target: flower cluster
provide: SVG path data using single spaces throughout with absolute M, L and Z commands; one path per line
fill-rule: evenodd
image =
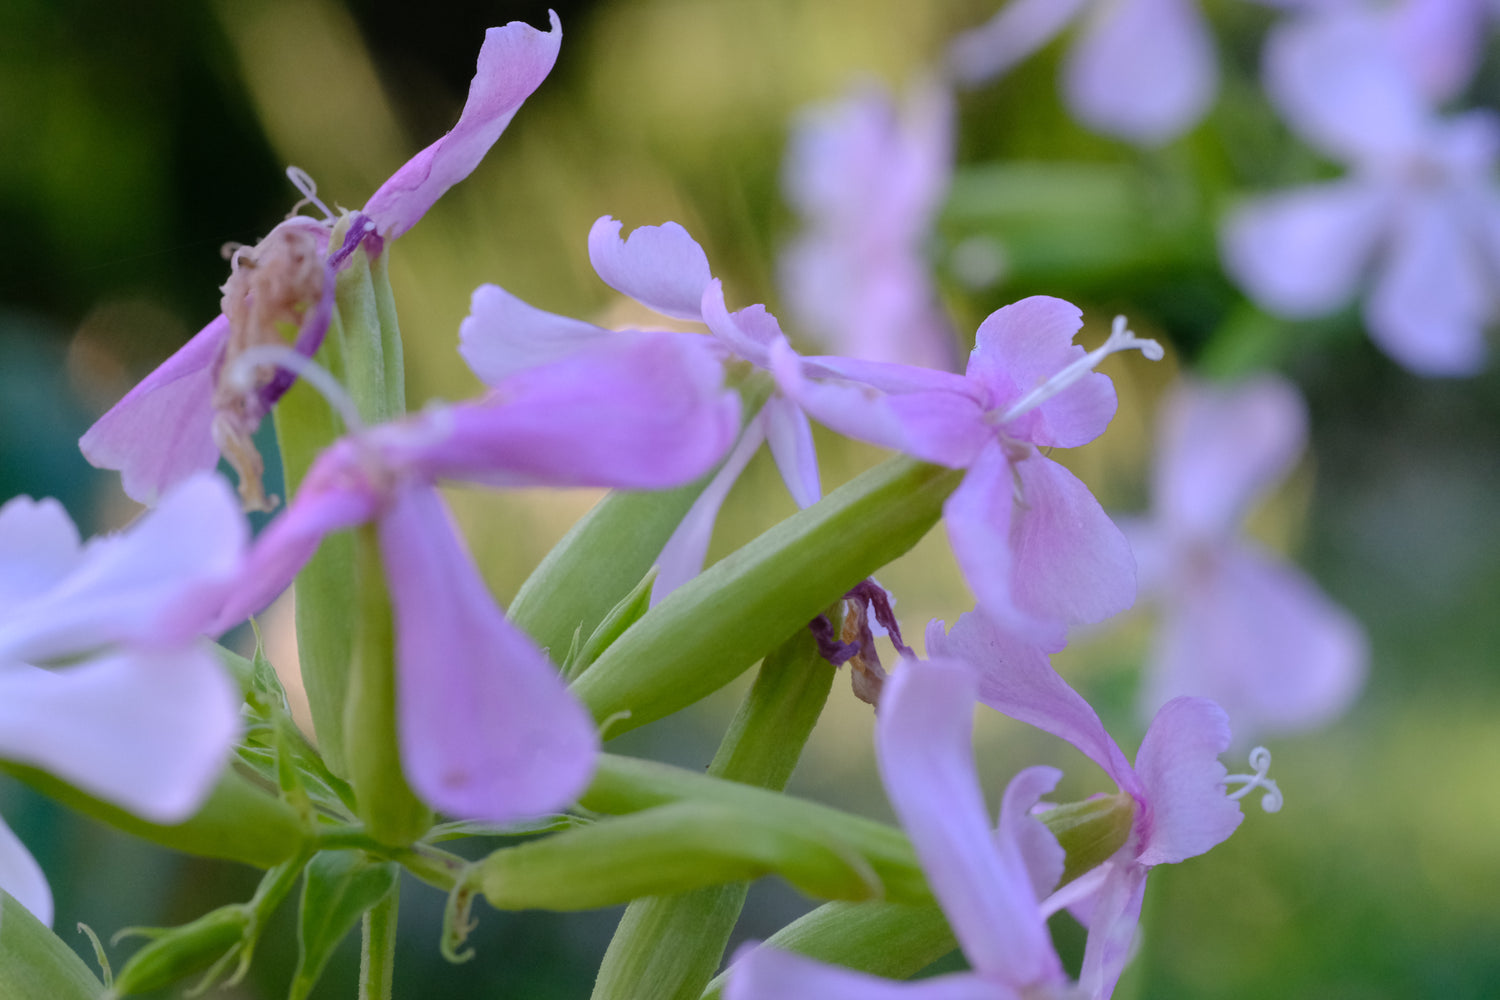
M 739 912 L 732 885 L 769 873 L 830 901 L 939 907 L 972 971 L 901 986 L 876 973 L 915 972 L 861 953 L 853 908 L 813 922 L 833 935 L 744 946 L 724 975 L 727 997 L 1109 998 L 1131 957 L 1150 869 L 1205 854 L 1237 831 L 1250 790 L 1270 813 L 1282 806 L 1265 747 L 1251 750 L 1252 775 L 1227 773 L 1232 736 L 1327 723 L 1359 693 L 1367 653 L 1359 626 L 1298 569 L 1238 536 L 1251 504 L 1289 473 L 1307 443 L 1306 411 L 1294 387 L 1271 375 L 1225 387 L 1183 378 L 1164 398 L 1151 515 L 1118 525 L 1059 454 L 1101 439 L 1120 405 L 1105 359 L 1166 356 L 1119 317 L 1091 350 L 1083 310 L 1058 296 L 1028 295 L 979 321 L 961 374 L 926 252 L 953 158 L 953 97 L 930 81 L 915 89 L 905 117 L 875 88 L 801 120 L 785 181 L 806 229 L 780 260 L 790 316 L 835 354 L 803 354 L 764 303 L 732 308 L 702 246 L 675 221 L 633 229 L 606 215 L 587 234 L 588 257 L 603 283 L 663 318 L 656 328 L 616 330 L 537 309 L 495 283 L 474 290 L 456 348 L 485 387 L 476 398 L 406 412 L 401 343 L 385 261 L 391 245 L 479 163 L 557 60 L 562 28 L 515 23 L 488 31 L 460 121 L 351 212 L 329 212 L 301 171 L 291 176 L 323 219 L 294 214 L 254 246 L 233 251 L 220 315 L 99 419 L 79 445 L 149 509 L 122 533 L 85 543 L 57 502 L 18 498 L 0 507 L 0 757 L 109 819 L 123 809 L 166 844 L 215 842 L 243 813 L 247 836 L 208 849 L 269 869 L 255 897 L 159 937 L 128 962 L 110 995 L 156 988 L 160 969 L 245 967 L 265 916 L 305 876 L 303 957 L 293 995 L 306 995 L 321 969 L 305 926 L 351 929 L 365 912 L 394 907 L 397 865 L 450 892 L 444 954 L 458 956 L 476 894 L 498 907 L 569 909 L 631 903 L 600 979 L 600 996 L 700 995 Z M 1357 178 L 1245 208 L 1225 236 L 1231 270 L 1270 307 L 1312 313 L 1344 299 L 1379 242 L 1389 243 L 1370 322 L 1387 349 L 1427 371 L 1469 370 L 1492 298 L 1464 211 L 1489 226 L 1490 123 L 1476 116 L 1440 123 L 1424 103 L 1455 92 L 1456 19 L 1417 19 L 1415 0 L 1377 18 L 1339 8 L 1299 14 L 1269 42 L 1273 92 L 1308 138 L 1352 162 Z M 1190 125 L 1212 99 L 1213 58 L 1191 0 L 1098 4 L 1066 69 L 1070 99 L 1083 119 L 1143 144 L 1163 143 Z M 501 609 L 446 506 L 443 487 L 612 489 Z M 846 663 L 873 716 L 875 754 L 900 830 L 780 795 L 828 692 L 833 668 Z M 1051 658 L 1077 635 L 1132 608 L 1140 586 L 1162 619 L 1141 689 L 1146 722 L 1133 763 Z M 1104 771 L 1114 790 L 1077 803 L 1048 802 L 1063 774 L 1046 766 L 1016 768 L 992 826 L 978 778 L 972 735 L 978 705 L 1066 741 Z M 683 708 L 759 662 L 759 676 L 707 775 L 605 754 L 604 738 Z M 926 628 L 925 659 L 903 641 L 892 598 L 871 576 L 941 521 L 974 607 Z M 260 652 L 249 666 L 215 643 L 295 585 L 300 665 L 313 711 L 313 741 L 296 732 Z M 970 82 L 998 73 L 1041 45 L 1089 5 L 1019 0 L 951 46 L 950 72 Z M 710 566 L 708 548 L 723 503 L 763 442 L 799 512 Z M 0 824 L 0 886 L 45 923 L 54 915 L 45 877 L 9 829 Z M 825 494 L 813 425 L 898 455 Z M 1047 920 L 1066 909 L 1087 928 L 1087 948 L 1076 972 L 1057 955 Z M 274 419 L 287 498 L 267 497 L 254 431 Z M 1410 289 L 1446 281 L 1452 312 L 1419 338 Z M 471 862 L 437 845 L 468 834 L 514 839 Z M 1351 75 L 1380 84 L 1352 120 L 1338 94 Z M 389 950 L 366 919 L 367 978 Z M 227 782 L 240 798 L 215 814 L 209 798 Z M 273 512 L 252 541 L 244 511 Z M 875 646 L 885 637 L 899 656 L 888 673 Z M 239 498 L 215 468 L 222 457 L 238 478 Z M 1407 47 L 1406 17 L 1432 29 Z

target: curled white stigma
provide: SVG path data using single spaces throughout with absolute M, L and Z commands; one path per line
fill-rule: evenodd
M 1139 338 L 1130 331 L 1125 316 L 1115 316 L 1110 335 L 1104 344 L 1073 362 L 1024 396 L 999 417 L 997 423 L 1004 424 L 1035 408 L 1071 386 L 1093 370 L 1109 355 L 1137 348 L 1148 360 L 1157 361 L 1163 358 L 1164 350 L 1156 340 Z
M 286 175 L 293 185 L 302 193 L 303 197 L 298 202 L 294 204 L 288 215 L 295 215 L 301 207 L 308 204 L 312 205 L 321 211 L 327 221 L 332 221 L 335 217 L 333 212 L 318 198 L 316 184 L 308 173 L 301 168 L 289 165 L 286 169 Z
M 338 381 L 324 368 L 288 345 L 266 344 L 249 347 L 241 352 L 226 369 L 224 377 L 229 383 L 243 393 L 253 393 L 257 387 L 257 370 L 264 366 L 272 366 L 290 371 L 317 390 L 340 415 L 348 432 L 356 434 L 364 430 L 364 424 L 352 399 Z
M 1229 774 L 1224 780 L 1225 785 L 1244 785 L 1238 790 L 1228 793 L 1227 797 L 1232 800 L 1239 800 L 1258 787 L 1264 792 L 1261 802 L 1263 810 L 1268 813 L 1278 812 L 1284 804 L 1283 796 L 1276 782 L 1266 777 L 1272 760 L 1270 751 L 1265 746 L 1257 746 L 1249 753 L 1249 763 L 1255 770 L 1254 775 Z

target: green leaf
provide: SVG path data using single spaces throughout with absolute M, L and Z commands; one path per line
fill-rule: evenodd
M 363 915 L 388 895 L 397 885 L 400 868 L 396 863 L 373 861 L 364 852 L 349 850 L 322 852 L 313 859 L 306 870 L 299 914 L 299 957 L 290 992 L 290 1000 L 302 1000 L 309 995 L 336 947 L 359 922 Z
M 10 896 L 0 890 L 0 997 L 19 1000 L 98 1000 L 104 992 L 104 986 L 70 947 Z
M 158 844 L 200 856 L 233 860 L 268 869 L 292 856 L 302 846 L 306 835 L 296 814 L 286 804 L 229 766 L 196 815 L 176 825 L 157 825 L 86 794 L 43 771 L 0 760 L 0 769 L 67 807 Z

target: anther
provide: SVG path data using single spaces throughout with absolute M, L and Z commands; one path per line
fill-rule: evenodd
M 305 205 L 312 205 L 322 212 L 326 221 L 333 221 L 335 217 L 334 213 L 318 198 L 316 184 L 307 172 L 297 166 L 287 166 L 286 175 L 293 185 L 303 194 L 303 198 L 296 202 L 288 214 L 288 218 L 294 215 Z
M 1234 774 L 1226 776 L 1223 782 L 1227 785 L 1244 785 L 1237 790 L 1228 793 L 1227 797 L 1232 800 L 1239 800 L 1258 787 L 1264 792 L 1261 802 L 1262 809 L 1268 813 L 1278 812 L 1284 804 L 1283 796 L 1276 782 L 1266 777 L 1272 760 L 1270 751 L 1265 746 L 1258 746 L 1249 753 L 1249 763 L 1256 770 L 1253 775 Z
M 1070 364 L 1016 402 L 994 422 L 1004 424 L 1033 409 L 1060 393 L 1094 370 L 1105 358 L 1112 354 L 1133 349 L 1139 350 L 1148 360 L 1157 361 L 1164 357 L 1164 350 L 1156 340 L 1136 337 L 1128 328 L 1126 318 L 1122 315 L 1115 317 L 1110 335 L 1104 344 Z

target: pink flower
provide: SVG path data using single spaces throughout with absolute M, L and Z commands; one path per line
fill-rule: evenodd
M 957 361 L 953 331 L 939 303 L 925 247 L 952 173 L 952 97 L 933 82 L 914 86 L 901 108 L 885 87 L 867 82 L 835 102 L 803 112 L 795 127 L 782 170 L 785 195 L 801 218 L 803 229 L 778 261 L 779 283 L 796 323 L 834 353 L 869 360 L 904 363 L 951 370 Z
M 663 316 L 706 324 L 712 339 L 689 333 L 614 331 L 536 309 L 498 286 L 486 285 L 475 291 L 470 315 L 461 326 L 461 353 L 481 379 L 491 385 L 532 367 L 573 355 L 591 346 L 640 336 L 675 337 L 690 349 L 727 362 L 737 357 L 761 368 L 769 367 L 773 348 L 786 342 L 776 319 L 759 304 L 730 313 L 701 246 L 677 223 L 640 227 L 622 240 L 622 223 L 607 216 L 597 219 L 589 235 L 590 259 L 603 282 Z M 767 443 L 791 495 L 804 509 L 821 498 L 821 485 L 809 422 L 799 406 L 780 392 L 768 399 L 671 537 L 657 560 L 658 572 L 651 600 L 658 602 L 701 570 L 718 511 L 731 488 L 763 442 Z
M 1224 711 L 1206 698 L 1177 698 L 1163 706 L 1152 721 L 1132 767 L 1104 728 L 1093 708 L 1054 671 L 1044 650 L 1007 632 L 976 611 L 962 616 L 946 636 L 937 620 L 928 628 L 927 645 L 932 655 L 964 661 L 979 670 L 978 699 L 1004 714 L 1069 741 L 1105 771 L 1137 804 L 1130 838 L 1109 861 L 1066 886 L 1067 902 L 1090 929 L 1079 983 L 1090 997 L 1109 997 L 1127 961 L 1149 870 L 1158 864 L 1179 862 L 1203 853 L 1225 840 L 1244 819 L 1237 800 L 1256 786 L 1267 790 L 1262 803 L 1268 812 L 1281 808 L 1280 790 L 1264 777 L 1270 756 L 1261 748 L 1252 755 L 1256 776 L 1230 776 L 1216 758 L 1230 746 L 1230 727 Z M 1227 784 L 1245 786 L 1226 795 Z
M 1137 347 L 1159 358 L 1159 344 L 1134 338 L 1119 320 L 1109 342 L 1090 354 L 1071 342 L 1082 324 L 1080 310 L 1060 299 L 1036 296 L 1000 309 L 982 323 L 965 375 L 838 358 L 798 358 L 782 345 L 773 364 L 784 392 L 820 421 L 849 436 L 900 450 L 921 459 L 969 471 L 943 508 L 953 552 L 981 606 L 999 621 L 1055 648 L 1062 645 L 1067 626 L 1100 621 L 1130 606 L 1134 599 L 1134 562 L 1125 540 L 1082 483 L 1039 449 L 1081 446 L 1101 434 L 1114 414 L 1116 399 L 1111 381 L 1092 368 L 1111 352 Z
M 1363 314 L 1372 338 L 1390 357 L 1417 374 L 1440 376 L 1473 374 L 1483 366 L 1486 353 L 1482 330 L 1497 316 L 1496 280 L 1500 280 L 1500 195 L 1492 180 L 1500 144 L 1500 121 L 1489 111 L 1471 111 L 1442 119 L 1431 108 L 1466 78 L 1474 60 L 1464 53 L 1474 36 L 1461 29 L 1475 18 L 1454 17 L 1423 33 L 1424 20 L 1396 15 L 1432 5 L 1411 3 L 1387 13 L 1348 8 L 1291 21 L 1274 31 L 1264 52 L 1267 90 L 1294 130 L 1318 150 L 1350 167 L 1349 176 L 1251 200 L 1228 218 L 1220 234 L 1225 269 L 1261 307 L 1288 319 L 1330 314 L 1352 299 L 1368 274 L 1372 279 Z M 1466 3 L 1432 10 L 1463 14 Z
M 1161 617 L 1156 646 L 1142 692 L 1141 709 L 1148 716 L 1169 699 L 1186 694 L 1211 697 L 1231 714 L 1241 735 L 1309 728 L 1328 721 L 1346 709 L 1360 689 L 1366 668 L 1367 644 L 1360 626 L 1296 567 L 1238 537 L 1243 519 L 1259 496 L 1283 479 L 1302 453 L 1306 437 L 1306 409 L 1294 385 L 1271 375 L 1229 389 L 1184 382 L 1164 402 L 1160 420 L 1152 518 L 1125 526 L 1140 566 L 1142 588 L 1156 600 Z
M 206 473 L 185 480 L 124 532 L 81 544 L 76 528 L 57 501 L 15 498 L 0 508 L 0 757 L 44 769 L 84 791 L 158 823 L 177 823 L 190 817 L 210 791 L 239 732 L 239 694 L 201 635 L 212 634 L 213 603 L 203 599 L 241 571 L 248 529 L 226 482 Z M 0 824 L 0 884 L 46 923 L 51 921 L 51 900 L 44 877 L 13 835 Z
M 1082 34 L 1066 57 L 1063 69 L 1063 97 L 1075 117 L 1092 129 L 1147 147 L 1160 146 L 1193 127 L 1211 104 L 1217 87 L 1217 68 L 1211 37 L 1195 0 L 1012 0 L 984 25 L 958 36 L 949 49 L 949 65 L 959 82 L 975 85 L 1004 73 L 1050 41 L 1072 21 L 1086 16 Z
M 331 316 L 334 274 L 361 244 L 372 255 L 411 228 L 449 188 L 468 175 L 498 138 L 521 105 L 549 74 L 559 51 L 562 30 L 554 12 L 551 32 L 540 32 L 519 21 L 488 30 L 464 110 L 454 128 L 410 160 L 380 187 L 348 224 L 344 243 L 336 249 L 328 243 L 336 218 L 321 222 L 296 215 L 277 227 L 253 249 L 236 252 L 223 312 L 108 411 L 79 441 L 85 457 L 97 467 L 120 470 L 124 491 L 149 506 L 169 487 L 197 471 L 213 469 L 222 453 L 240 475 L 242 494 L 252 510 L 269 506 L 259 487 L 260 459 L 249 439 L 254 428 L 294 380 L 289 370 L 266 368 L 249 389 L 225 386 L 220 374 L 245 348 L 284 342 L 281 328 L 294 327 L 296 350 L 311 358 L 320 346 Z M 292 178 L 320 208 L 310 183 L 297 171 Z
M 1042 903 L 1063 875 L 1064 853 L 1051 833 L 1031 814 L 1039 799 L 1056 785 L 1062 773 L 1047 767 L 1027 768 L 1006 787 L 997 829 L 989 823 L 971 746 L 977 675 L 967 663 L 937 659 L 927 662 L 909 660 L 887 681 L 877 718 L 876 753 L 888 795 L 973 971 L 902 984 L 831 966 L 770 948 L 747 946 L 738 953 L 730 968 L 725 1000 L 1015 1000 L 1066 996 L 1071 986 L 1051 942 Z
M 661 489 L 693 480 L 719 460 L 738 430 L 738 399 L 722 390 L 722 366 L 672 335 L 648 335 L 594 346 L 561 361 L 512 374 L 485 400 L 445 407 L 355 433 L 338 442 L 316 460 L 291 504 L 258 538 L 244 572 L 220 593 L 219 625 L 229 626 L 263 607 L 291 582 L 328 532 L 375 522 L 395 626 L 399 740 L 406 779 L 427 804 L 453 815 L 505 822 L 558 810 L 577 798 L 591 776 L 599 744 L 593 721 L 546 657 L 496 606 L 451 522 L 434 483 L 443 478 L 500 486 L 607 486 L 628 489 Z

